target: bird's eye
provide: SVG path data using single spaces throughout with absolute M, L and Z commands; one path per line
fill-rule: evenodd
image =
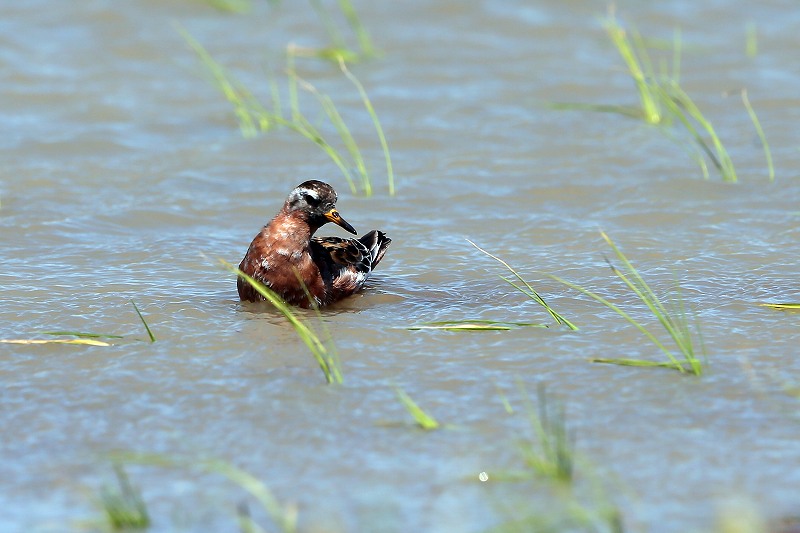
M 317 207 L 320 203 L 320 199 L 315 196 L 314 196 L 309 193 L 305 193 L 305 191 L 302 195 L 303 198 L 307 204 L 313 207 Z

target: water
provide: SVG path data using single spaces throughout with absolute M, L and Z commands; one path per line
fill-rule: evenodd
M 397 197 L 388 197 L 379 147 L 356 93 L 333 66 L 308 60 L 301 64 L 302 75 L 333 96 L 365 150 L 377 187 L 374 198 L 353 196 L 332 162 L 316 146 L 286 130 L 245 141 L 225 103 L 173 26 L 183 25 L 246 85 L 266 96 L 266 60 L 278 71 L 284 44 L 326 45 L 325 33 L 307 5 L 257 6 L 249 15 L 222 14 L 198 2 L 86 2 L 76 6 L 41 0 L 0 6 L 0 148 L 1 338 L 45 338 L 44 331 L 71 330 L 124 335 L 110 347 L 0 345 L 2 453 L 0 457 L 0 528 L 4 531 L 98 530 L 101 488 L 113 482 L 109 453 L 129 451 L 228 461 L 264 481 L 280 501 L 296 507 L 303 531 L 479 531 L 531 512 L 559 513 L 542 505 L 547 482 L 504 483 L 501 472 L 522 469 L 517 443 L 530 434 L 520 384 L 534 400 L 537 382 L 565 404 L 581 462 L 578 495 L 592 507 L 591 485 L 602 482 L 631 531 L 710 531 L 731 504 L 741 515 L 750 507 L 773 525 L 797 515 L 800 460 L 798 401 L 791 393 L 799 374 L 797 316 L 756 306 L 762 301 L 796 301 L 800 195 L 796 94 L 797 12 L 777 3 L 754 12 L 744 3 L 617 3 L 619 16 L 649 37 L 669 40 L 679 24 L 685 46 L 681 82 L 715 126 L 737 165 L 739 185 L 704 180 L 677 128 L 674 141 L 653 127 L 617 115 L 549 110 L 542 103 L 557 101 L 636 104 L 636 91 L 599 23 L 604 3 L 422 2 L 356 6 L 384 57 L 351 67 L 367 88 L 386 131 L 397 175 Z M 394 240 L 368 290 L 323 314 L 342 361 L 345 385 L 330 387 L 303 345 L 277 315 L 237 301 L 235 282 L 216 261 L 238 262 L 251 239 L 293 186 L 308 178 L 326 179 L 339 190 L 339 212 L 362 233 L 379 227 Z M 697 309 L 709 356 L 707 373 L 698 379 L 667 371 L 590 364 L 588 357 L 661 357 L 656 348 L 616 315 L 539 274 L 554 273 L 598 290 L 657 327 L 609 273 L 599 229 L 611 235 L 658 291 L 680 281 L 687 303 Z M 234 509 L 247 495 L 222 477 L 193 470 L 130 465 L 127 469 L 149 505 L 155 531 L 237 531 Z M 468 245 L 467 237 L 516 266 L 560 313 L 577 323 L 581 330 L 523 329 L 504 332 L 456 333 L 405 330 L 421 321 L 475 319 L 548 322 L 546 314 L 496 277 L 503 268 Z M 398 385 L 449 428 L 430 433 L 415 430 L 395 394 Z M 761 145 L 738 97 L 745 86 L 774 151 L 776 181 L 768 183 Z M 757 25 L 759 52 L 753 59 L 744 55 L 747 23 Z M 140 306 L 158 340 L 150 344 L 129 300 Z M 247 504 L 257 521 L 267 522 L 256 502 Z M 501 391 L 516 411 L 505 413 Z

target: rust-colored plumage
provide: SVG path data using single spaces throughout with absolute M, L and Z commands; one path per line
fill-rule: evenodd
M 306 294 L 306 288 L 318 306 L 327 305 L 355 293 L 363 287 L 371 272 L 381 260 L 391 240 L 381 231 L 373 230 L 359 239 L 346 239 L 335 237 L 318 238 L 312 236 L 324 223 L 333 222 L 355 235 L 355 229 L 342 218 L 336 209 L 337 195 L 331 186 L 321 181 L 311 180 L 301 184 L 290 193 L 280 211 L 254 238 L 239 267 L 245 273 L 269 287 L 291 305 L 309 307 L 311 303 Z M 263 299 L 248 282 L 240 278 L 236 281 L 241 300 L 258 301 Z

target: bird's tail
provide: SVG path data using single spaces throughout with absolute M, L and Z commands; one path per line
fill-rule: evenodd
M 386 235 L 386 234 L 378 230 L 372 230 L 360 238 L 359 241 L 368 249 L 371 259 L 370 263 L 371 263 L 370 269 L 373 270 L 379 263 L 383 257 L 389 245 L 392 241 Z

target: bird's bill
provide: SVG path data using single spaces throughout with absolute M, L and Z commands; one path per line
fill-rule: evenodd
M 329 211 L 324 215 L 326 219 L 338 225 L 347 231 L 357 236 L 357 231 L 347 222 L 343 219 L 335 208 Z

